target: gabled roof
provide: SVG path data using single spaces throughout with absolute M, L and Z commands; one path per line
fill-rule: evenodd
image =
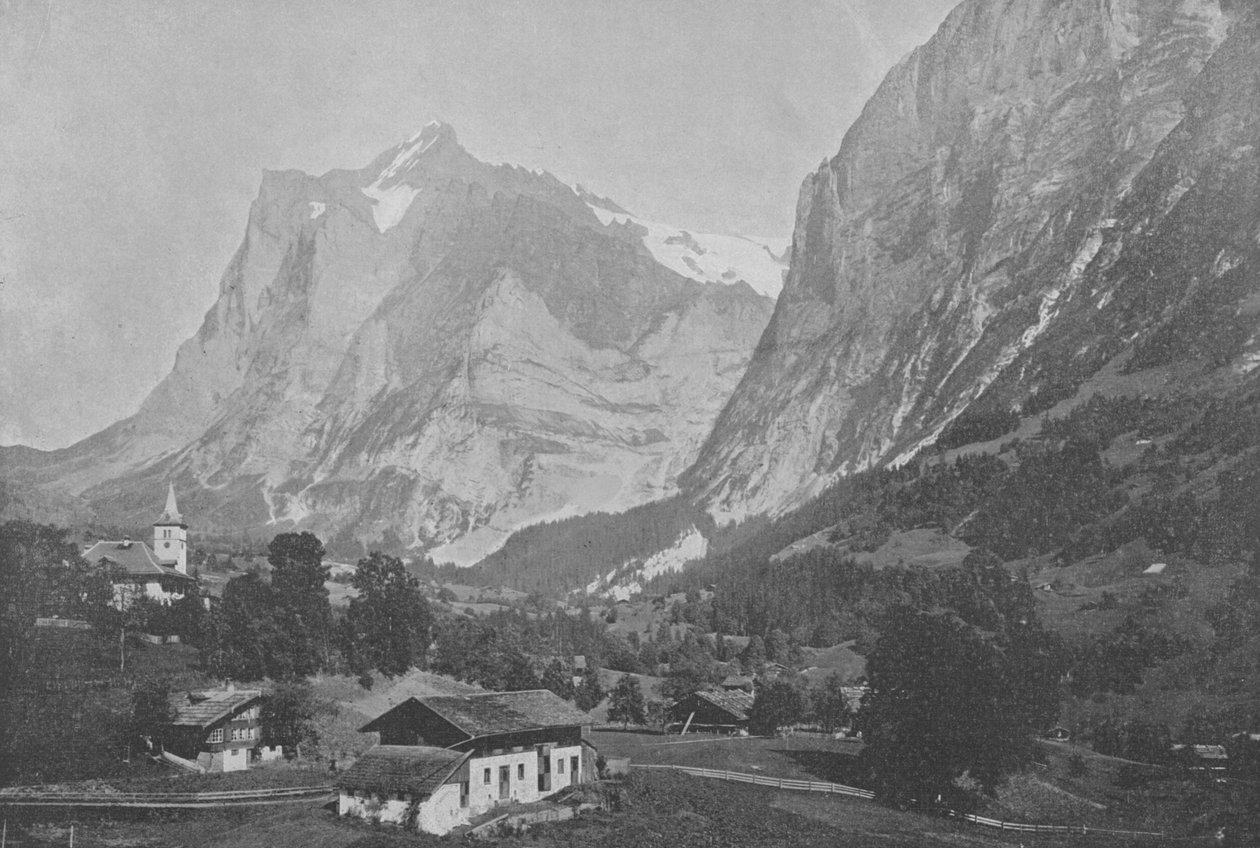
M 231 715 L 262 695 L 261 690 L 250 689 L 230 690 L 228 689 L 171 695 L 169 700 L 175 712 L 175 719 L 170 723 L 179 726 L 207 727 Z
M 694 692 L 694 695 L 729 713 L 737 720 L 743 721 L 749 718 L 748 714 L 752 709 L 754 698 L 752 694 L 743 690 L 736 689 L 734 690 L 711 690 Z
M 460 752 L 423 746 L 377 745 L 359 758 L 352 767 L 339 775 L 336 781 L 338 788 L 363 789 L 381 792 L 408 792 L 415 796 L 430 795 L 444 784 L 457 769 L 471 756 L 471 752 Z
M 438 715 L 471 738 L 521 731 L 592 724 L 590 716 L 574 707 L 549 690 L 529 690 L 527 691 L 427 697 L 408 699 L 363 727 L 362 731 L 369 732 L 377 729 L 377 722 L 393 711 L 404 707 L 411 701 L 419 703 Z
M 720 686 L 724 689 L 751 689 L 755 684 L 753 677 L 734 675 L 729 675 L 721 681 Z
M 98 541 L 84 553 L 84 559 L 93 563 L 106 559 L 122 567 L 129 577 L 166 576 L 181 579 L 195 579 L 163 563 L 145 543 L 136 541 Z

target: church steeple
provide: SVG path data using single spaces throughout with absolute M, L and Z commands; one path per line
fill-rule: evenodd
M 181 573 L 187 573 L 187 527 L 178 509 L 173 483 L 169 484 L 165 509 L 154 526 L 154 552 L 163 563 L 169 564 Z
M 183 525 L 183 520 L 177 506 L 173 483 L 169 483 L 168 494 L 165 508 L 157 524 L 174 524 Z

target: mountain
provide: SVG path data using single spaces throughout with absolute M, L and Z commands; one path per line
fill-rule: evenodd
M 89 504 L 103 521 L 146 522 L 166 478 L 175 481 L 182 504 L 201 530 L 226 532 L 312 529 L 348 552 L 364 545 L 423 547 L 446 559 L 468 562 L 493 549 L 517 526 L 599 509 L 621 510 L 672 494 L 739 378 L 772 311 L 783 268 L 773 249 L 744 239 L 700 235 L 644 222 L 609 201 L 561 183 L 549 174 L 478 161 L 461 146 L 450 126 L 433 123 L 360 170 L 335 170 L 317 178 L 297 171 L 266 172 L 242 242 L 222 278 L 219 295 L 196 335 L 181 346 L 173 369 L 132 416 L 65 450 L 46 452 L 10 448 L 0 456 L 14 491 L 40 490 Z M 154 332 L 162 332 L 162 316 L 144 316 Z
M 1256 337 L 1260 235 L 1257 153 L 1260 87 L 1256 4 L 1210 0 L 967 0 L 954 10 L 934 37 L 892 70 L 843 140 L 839 153 L 806 179 L 800 193 L 789 275 L 752 362 L 683 483 L 720 523 L 782 513 L 856 470 L 905 463 L 943 436 L 952 444 L 994 437 L 1027 416 L 1080 401 L 1108 373 L 1115 392 L 1243 392 L 1254 380 L 1260 345 Z

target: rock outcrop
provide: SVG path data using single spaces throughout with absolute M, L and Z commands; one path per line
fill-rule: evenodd
M 784 510 L 805 500 L 842 474 L 910 459 L 965 410 L 1036 411 L 1071 394 L 1101 367 L 1150 368 L 1173 359 L 1202 360 L 1202 378 L 1244 380 L 1257 363 L 1257 162 L 1260 74 L 1255 5 L 1207 0 L 965 0 L 932 38 L 891 72 L 845 137 L 839 153 L 805 180 L 800 193 L 790 273 L 753 361 L 684 482 L 722 522 Z

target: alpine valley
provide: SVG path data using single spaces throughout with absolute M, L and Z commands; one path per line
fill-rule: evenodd
M 1099 554 L 1106 534 L 1155 495 L 1209 506 L 1220 497 L 1222 474 L 1246 471 L 1260 440 L 1254 424 L 1260 374 L 1260 9 L 1236 0 L 964 0 L 930 41 L 895 66 L 844 138 L 838 153 L 803 181 L 791 247 L 701 235 L 650 222 L 544 174 L 480 163 L 459 147 L 450 128 L 433 125 L 360 171 L 268 174 L 216 303 L 170 373 L 135 415 L 62 452 L 10 448 L 3 454 L 11 499 L 58 497 L 119 521 L 135 519 L 171 477 L 187 510 L 222 528 L 312 528 L 342 548 L 383 544 L 466 565 L 479 560 L 497 580 L 624 593 L 687 562 L 714 556 L 777 521 L 772 545 L 804 551 L 858 533 L 835 492 L 866 474 L 915 476 L 967 453 L 989 455 L 1009 481 L 1035 467 L 1028 444 L 1057 456 L 1065 419 L 1093 410 L 1128 428 L 1090 442 L 1111 468 L 1110 489 L 1088 521 L 1072 519 L 1020 551 L 1003 547 L 994 510 L 1021 498 L 982 492 L 926 517 L 957 545 L 985 546 L 1011 559 L 1065 548 Z M 875 535 L 917 530 L 884 516 Z M 564 580 L 543 579 L 567 547 Z M 1210 449 L 1194 449 L 1199 431 L 1211 431 Z M 780 293 L 780 255 L 791 257 Z

